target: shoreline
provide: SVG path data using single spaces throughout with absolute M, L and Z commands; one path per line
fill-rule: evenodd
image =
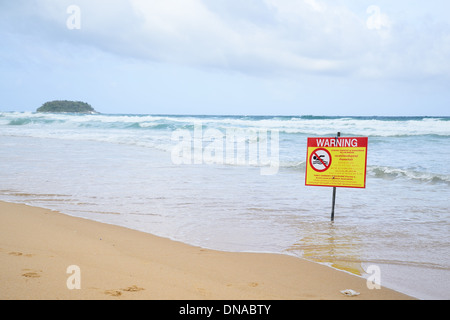
M 387 288 L 368 290 L 365 279 L 324 265 L 288 255 L 272 253 L 225 252 L 197 247 L 127 228 L 75 217 L 47 209 L 0 201 L 0 300 L 35 300 L 52 299 L 75 300 L 140 300 L 277 300 L 402 300 L 414 298 Z M 351 297 L 345 296 L 341 290 L 351 289 L 361 294 Z M 68 285 L 78 283 L 82 289 L 69 289 Z M 77 273 L 71 266 L 79 267 L 79 277 L 72 281 Z

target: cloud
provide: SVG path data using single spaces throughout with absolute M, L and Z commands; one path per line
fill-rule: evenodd
M 112 41 L 107 44 L 100 39 L 109 37 L 97 27 L 98 44 L 108 45 L 108 49 L 133 54 L 139 57 L 160 61 L 192 65 L 201 67 L 260 74 L 329 73 L 347 72 L 349 55 L 360 49 L 349 43 L 361 41 L 347 38 L 348 34 L 359 37 L 353 30 L 362 28 L 362 22 L 349 12 L 341 10 L 343 17 L 327 11 L 325 6 L 316 1 L 249 1 L 249 5 L 243 6 L 241 1 L 211 1 L 191 0 L 156 0 L 150 1 L 130 0 L 136 22 L 132 25 L 124 26 L 127 38 L 118 36 L 121 40 L 117 42 Z
M 75 47 L 88 46 L 123 57 L 183 65 L 199 68 L 237 72 L 261 76 L 274 75 L 289 76 L 307 74 L 377 78 L 399 77 L 403 75 L 430 76 L 450 76 L 450 29 L 448 24 L 438 24 L 433 21 L 419 27 L 420 21 L 403 21 L 389 13 L 389 8 L 370 6 L 358 11 L 329 0 L 245 0 L 65 0 L 19 0 L 12 2 L 1 2 L 1 19 L 6 19 L 8 32 L 17 32 L 42 39 L 44 43 L 67 43 Z M 71 4 L 80 7 L 81 30 L 71 30 L 67 29 L 67 9 Z

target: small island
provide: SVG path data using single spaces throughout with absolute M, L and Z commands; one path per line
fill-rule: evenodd
M 37 109 L 37 113 L 68 113 L 89 114 L 95 114 L 99 113 L 93 109 L 88 103 L 77 101 L 58 100 L 56 101 L 52 101 L 44 103 L 41 107 Z

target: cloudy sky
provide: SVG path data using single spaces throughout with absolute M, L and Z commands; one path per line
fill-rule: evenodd
M 61 99 L 86 101 L 102 113 L 295 115 L 411 115 L 450 116 L 450 1 L 444 0 L 135 0 L 0 0 L 0 111 L 33 111 L 47 101 Z

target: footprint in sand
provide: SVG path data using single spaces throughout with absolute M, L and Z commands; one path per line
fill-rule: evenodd
M 9 255 L 16 256 L 32 257 L 32 254 L 24 254 L 20 252 L 9 252 Z
M 129 288 L 119 289 L 107 290 L 103 293 L 116 297 L 121 296 L 123 292 L 136 292 L 141 291 L 146 289 L 138 287 L 135 285 L 132 286 L 128 287 Z
M 255 282 L 251 282 L 246 284 L 250 287 L 256 288 L 255 287 L 259 286 L 259 283 Z M 230 283 L 225 286 L 229 287 L 233 287 L 235 285 Z
M 32 272 L 27 272 L 21 275 L 24 277 L 27 278 L 40 278 L 41 276 L 38 272 L 30 271 Z
M 121 289 L 122 291 L 131 292 L 136 292 L 141 291 L 146 289 L 138 287 L 135 285 L 132 286 L 125 289 Z
M 209 291 L 203 288 L 199 287 L 198 289 L 197 287 L 197 292 L 203 296 L 205 296 L 209 295 Z
M 110 295 L 116 297 L 123 295 L 121 294 L 123 293 L 119 290 L 107 290 L 104 292 L 106 295 Z

